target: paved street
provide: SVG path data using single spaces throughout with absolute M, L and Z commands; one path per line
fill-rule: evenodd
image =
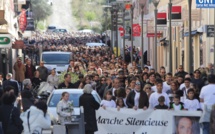
M 66 29 L 70 31 L 71 30 L 76 30 L 76 25 L 75 21 L 72 17 L 72 11 L 71 4 L 72 0 L 51 0 L 53 1 L 52 8 L 53 13 L 52 14 L 49 18 L 48 21 L 49 25 L 54 26 L 56 26 L 58 28 L 62 28 Z

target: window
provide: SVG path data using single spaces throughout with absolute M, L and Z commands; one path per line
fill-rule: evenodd
M 54 53 L 56 54 L 52 53 L 54 54 L 43 54 L 42 59 L 43 60 L 45 64 L 69 64 L 70 58 L 70 54 L 58 54 Z

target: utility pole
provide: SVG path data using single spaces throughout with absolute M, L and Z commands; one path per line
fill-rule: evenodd
M 154 8 L 155 20 L 155 33 L 154 44 L 155 42 L 154 47 L 154 67 L 157 72 L 157 15 L 158 11 L 157 7 L 159 3 L 159 0 L 154 0 L 153 2 L 155 9 Z
M 143 32 L 143 27 L 144 13 L 144 6 L 146 5 L 142 4 L 141 5 L 141 29 L 142 27 L 141 32 L 141 69 L 143 69 L 144 65 L 144 55 L 143 57 L 144 53 L 144 45 Z
M 134 8 L 132 4 L 130 9 L 131 11 L 131 53 L 130 51 L 131 59 L 131 64 L 133 61 L 133 10 Z
M 169 6 L 169 54 L 170 52 L 169 61 L 169 66 L 170 64 L 169 68 L 169 72 L 173 73 L 172 72 L 172 26 L 171 25 L 172 15 L 171 11 L 172 13 L 172 5 L 171 0 L 169 0 L 169 4 L 168 2 Z

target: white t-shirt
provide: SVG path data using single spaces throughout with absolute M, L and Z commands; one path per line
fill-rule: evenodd
M 169 90 L 171 89 L 167 87 L 165 87 L 163 86 L 162 92 L 166 92 L 165 93 Z M 152 86 L 151 89 L 152 91 L 157 92 L 157 87 L 156 86 Z
M 149 100 L 149 104 L 150 106 L 149 107 L 153 109 L 155 106 L 159 104 L 158 99 L 160 96 L 164 96 L 165 100 L 164 104 L 168 106 L 169 107 L 170 100 L 168 96 L 165 92 L 160 93 L 156 92 L 155 92 L 151 94 Z
M 182 83 L 179 88 L 181 90 L 183 90 L 181 89 L 185 87 L 185 83 Z
M 139 105 L 140 92 L 138 92 L 134 90 L 135 91 L 134 104 L 134 105 L 138 107 Z
M 181 110 L 181 105 L 180 104 L 178 105 L 173 104 L 173 107 L 175 111 L 177 111 Z
M 199 97 L 204 100 L 204 104 L 208 105 L 212 105 L 215 104 L 215 84 L 211 84 L 204 86 L 201 90 Z
M 116 104 L 115 101 L 111 100 L 111 101 L 106 100 L 102 100 L 100 105 L 102 106 L 109 107 L 116 108 Z
M 163 90 L 166 92 L 171 89 L 171 86 L 167 84 L 166 80 L 164 83 L 163 81 Z
M 197 111 L 197 109 L 200 109 L 200 104 L 198 100 L 196 99 L 191 100 L 189 99 L 185 99 L 184 102 L 184 108 L 189 110 L 190 111 Z

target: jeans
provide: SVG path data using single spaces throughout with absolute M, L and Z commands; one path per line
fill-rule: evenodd
M 210 134 L 210 123 L 208 122 L 203 122 L 202 125 L 203 134 Z

